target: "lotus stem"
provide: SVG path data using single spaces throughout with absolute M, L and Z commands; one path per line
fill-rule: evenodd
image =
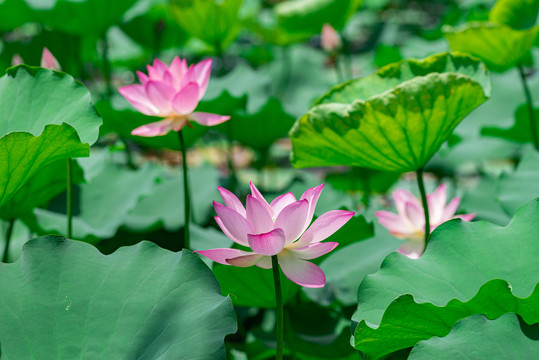
M 72 238 L 72 227 L 73 207 L 72 190 L 73 186 L 72 171 L 72 159 L 68 157 L 67 162 L 67 178 L 66 201 L 67 223 L 67 233 L 66 231 L 67 238 Z
M 420 191 L 423 208 L 424 212 L 425 222 L 425 248 L 427 245 L 429 240 L 430 232 L 430 222 L 428 204 L 427 198 L 424 185 L 423 174 L 423 169 L 418 169 L 417 172 L 416 170 L 418 186 Z
M 527 83 L 526 76 L 523 66 L 519 64 L 518 68 L 522 84 L 527 102 L 527 105 L 529 116 L 531 135 L 534 146 L 537 151 L 539 151 L 539 140 L 537 132 L 537 125 L 535 115 L 535 111 L 533 105 L 533 100 Z
M 189 231 L 191 206 L 190 203 L 190 197 L 188 177 L 188 172 L 187 159 L 186 148 L 183 136 L 183 131 L 181 130 L 178 132 L 180 144 L 182 156 L 183 179 L 184 201 L 184 248 L 189 250 L 190 242 L 190 235 Z
M 272 267 L 274 282 L 276 298 L 276 338 L 277 340 L 276 357 L 277 360 L 283 360 L 284 333 L 284 313 L 283 304 L 281 283 L 280 278 L 280 273 L 277 255 L 272 255 Z
M 9 259 L 9 248 L 12 235 L 14 226 L 15 219 L 10 219 L 12 220 L 9 220 L 8 226 L 5 239 L 5 245 L 4 252 L 2 257 L 2 261 L 3 263 L 7 263 Z
M 236 193 L 237 176 L 234 161 L 234 152 L 232 135 L 232 131 L 233 131 L 231 122 L 227 122 L 226 126 L 227 130 L 226 140 L 227 142 L 227 163 L 229 175 L 229 188 L 232 193 Z

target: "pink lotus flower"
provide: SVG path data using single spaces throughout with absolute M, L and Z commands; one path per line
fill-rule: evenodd
M 139 127 L 132 131 L 133 135 L 150 137 L 164 135 L 171 130 L 180 131 L 190 121 L 194 121 L 202 125 L 209 126 L 218 125 L 231 117 L 201 112 L 193 112 L 206 91 L 208 85 L 211 69 L 212 60 L 208 59 L 188 68 L 185 60 L 175 57 L 169 67 L 159 60 L 154 60 L 153 66 L 147 65 L 148 75 L 137 70 L 137 74 L 141 84 L 130 85 L 119 88 L 119 92 L 140 112 L 147 115 L 162 117 L 166 119 Z
M 241 267 L 257 266 L 269 270 L 272 266 L 271 256 L 276 255 L 283 273 L 292 281 L 302 286 L 315 288 L 325 286 L 325 276 L 322 270 L 316 265 L 305 260 L 317 258 L 333 250 L 339 244 L 335 242 L 321 242 L 338 230 L 353 216 L 355 212 L 339 210 L 330 211 L 317 218 L 309 228 L 316 205 L 324 184 L 308 189 L 298 201 L 291 192 L 277 197 L 269 205 L 256 187 L 250 183 L 252 195 L 247 195 L 246 209 L 236 196 L 227 190 L 219 187 L 219 191 L 226 205 L 214 202 L 214 207 L 217 213 L 215 220 L 225 234 L 233 241 L 245 247 L 249 247 L 253 252 L 229 248 L 205 250 L 197 252 L 219 263 Z
M 397 209 L 397 214 L 386 211 L 379 211 L 375 212 L 379 222 L 385 227 L 390 230 L 391 234 L 402 239 L 409 239 L 397 251 L 411 258 L 417 259 L 422 255 L 425 245 L 424 241 L 425 233 L 425 220 L 423 207 L 421 201 L 411 193 L 403 189 L 398 189 L 393 194 L 395 205 Z M 447 197 L 445 184 L 441 184 L 433 193 L 427 195 L 427 199 L 429 211 L 430 231 L 431 232 L 442 223 L 452 219 L 459 218 L 465 221 L 471 221 L 475 216 L 475 214 L 470 214 L 454 215 L 460 202 L 460 198 L 456 197 L 446 206 Z
M 321 34 L 321 45 L 323 49 L 329 52 L 333 52 L 337 51 L 341 48 L 342 44 L 340 36 L 337 32 L 330 24 L 326 23 L 323 26 Z
M 43 49 L 42 56 L 40 66 L 44 68 L 53 70 L 60 71 L 61 69 L 59 62 L 57 60 L 47 48 L 46 47 Z M 20 65 L 24 63 L 24 61 L 22 58 L 19 54 L 15 54 L 12 58 L 12 66 Z

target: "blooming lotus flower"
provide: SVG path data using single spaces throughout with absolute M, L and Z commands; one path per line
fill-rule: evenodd
M 391 234 L 402 239 L 409 239 L 397 251 L 411 258 L 419 258 L 423 253 L 425 246 L 424 240 L 425 234 L 425 220 L 423 207 L 421 201 L 407 190 L 399 189 L 392 193 L 397 210 L 397 214 L 386 211 L 379 211 L 375 212 L 379 222 L 385 227 L 390 230 Z M 475 214 L 470 214 L 454 215 L 460 202 L 460 197 L 453 198 L 446 207 L 447 196 L 445 184 L 441 184 L 433 193 L 427 195 L 427 200 L 429 212 L 429 218 L 430 232 L 443 223 L 452 219 L 459 218 L 465 221 L 471 221 L 475 216 Z
M 302 286 L 315 288 L 325 286 L 325 276 L 322 270 L 316 265 L 307 261 L 321 256 L 333 250 L 339 244 L 335 242 L 321 242 L 338 230 L 353 216 L 355 212 L 339 210 L 330 211 L 317 218 L 309 228 L 316 206 L 324 184 L 308 189 L 299 200 L 290 192 L 276 198 L 269 204 L 251 182 L 250 186 L 252 195 L 248 195 L 245 208 L 234 194 L 223 188 L 218 188 L 225 205 L 214 202 L 214 208 L 217 214 L 215 220 L 225 234 L 233 241 L 252 250 L 252 252 L 229 248 L 205 250 L 197 252 L 219 263 L 241 267 L 257 266 L 269 270 L 272 266 L 271 256 L 277 255 L 278 261 L 283 272 L 290 280 Z
M 205 93 L 208 85 L 211 69 L 212 60 L 208 59 L 188 68 L 185 60 L 175 57 L 169 67 L 158 59 L 154 60 L 153 66 L 147 65 L 148 75 L 137 70 L 137 74 L 141 84 L 137 84 L 120 87 L 119 91 L 137 110 L 146 115 L 162 117 L 163 120 L 142 126 L 132 131 L 133 135 L 150 137 L 164 135 L 171 130 L 180 131 L 191 120 L 205 126 L 214 126 L 229 119 L 231 117 L 202 112 L 193 112 Z
M 333 52 L 337 51 L 341 48 L 342 44 L 340 36 L 337 32 L 330 24 L 326 23 L 323 26 L 321 34 L 321 45 L 323 49 L 329 52 Z

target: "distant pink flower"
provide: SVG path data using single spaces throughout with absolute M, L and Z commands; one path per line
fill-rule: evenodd
M 422 254 L 424 250 L 425 222 L 424 211 L 421 201 L 411 193 L 403 189 L 398 189 L 393 194 L 395 205 L 397 209 L 397 214 L 386 211 L 379 211 L 375 212 L 379 222 L 385 227 L 390 230 L 391 234 L 399 238 L 409 240 L 397 250 L 410 258 L 419 258 Z M 471 221 L 475 216 L 475 214 L 470 214 L 454 215 L 460 202 L 460 198 L 456 197 L 446 206 L 447 197 L 445 184 L 441 184 L 433 193 L 427 195 L 427 199 L 429 211 L 430 231 L 431 232 L 442 223 L 452 219 L 459 218 L 465 221 Z
M 40 66 L 44 68 L 58 71 L 61 70 L 60 64 L 59 63 L 49 50 L 45 47 L 46 48 L 43 48 L 42 56 Z M 24 64 L 24 60 L 22 58 L 19 54 L 14 54 L 12 58 L 12 66 L 14 66 Z
M 355 212 L 340 210 L 329 211 L 317 218 L 310 227 L 316 205 L 324 184 L 308 189 L 298 201 L 291 192 L 281 195 L 268 204 L 256 187 L 250 183 L 252 195 L 247 195 L 246 209 L 236 196 L 227 190 L 219 187 L 219 191 L 226 205 L 214 202 L 214 207 L 217 214 L 215 220 L 225 234 L 233 241 L 252 250 L 252 252 L 229 248 L 214 249 L 197 252 L 219 263 L 241 267 L 257 266 L 268 270 L 272 267 L 271 256 L 276 255 L 283 273 L 292 281 L 302 286 L 315 288 L 325 286 L 325 276 L 322 270 L 316 265 L 305 260 L 317 258 L 333 250 L 339 244 L 335 242 L 321 242 L 338 230 L 353 216 Z
M 210 76 L 212 60 L 208 59 L 188 68 L 185 60 L 175 57 L 169 67 L 159 60 L 155 58 L 153 66 L 147 65 L 148 75 L 137 70 L 137 74 L 141 84 L 130 85 L 119 88 L 119 92 L 140 112 L 147 115 L 162 117 L 166 119 L 139 127 L 132 131 L 133 135 L 150 137 L 164 135 L 171 130 L 180 131 L 190 121 L 194 121 L 202 125 L 211 126 L 227 121 L 231 117 L 214 114 L 194 111 L 206 91 Z
M 335 29 L 329 24 L 325 23 L 323 26 L 321 34 L 321 45 L 323 49 L 329 52 L 334 52 L 340 49 L 342 45 L 341 39 L 339 35 Z
M 61 70 L 60 64 L 50 51 L 45 47 L 43 50 L 42 54 L 41 63 L 41 67 L 49 69 L 58 71 Z

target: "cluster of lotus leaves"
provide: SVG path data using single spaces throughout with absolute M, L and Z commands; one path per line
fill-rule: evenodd
M 309 112 L 298 119 L 289 134 L 292 142 L 291 162 L 296 168 L 341 165 L 364 167 L 388 171 L 400 172 L 415 171 L 424 167 L 464 117 L 488 99 L 490 95 L 489 73 L 479 59 L 460 53 L 442 53 L 420 60 L 405 60 L 385 66 L 372 75 L 349 81 L 335 87 L 318 99 Z

